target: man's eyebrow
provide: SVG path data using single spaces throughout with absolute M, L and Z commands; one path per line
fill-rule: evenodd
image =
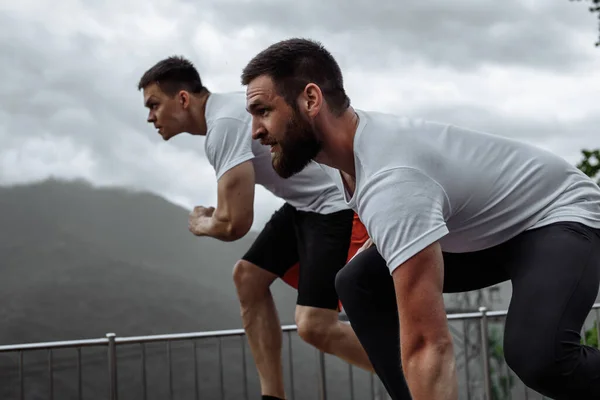
M 154 100 L 153 96 L 150 96 L 145 102 L 145 106 L 148 107 L 150 106 L 150 102 L 151 104 L 155 99 Z
M 246 110 L 251 113 L 255 110 L 256 110 L 256 108 L 260 107 L 260 102 L 256 101 L 254 101 L 247 105 Z

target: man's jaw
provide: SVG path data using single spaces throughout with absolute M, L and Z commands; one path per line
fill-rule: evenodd
M 162 127 L 157 129 L 159 134 L 162 138 L 164 141 L 168 141 L 174 135 L 170 135 L 162 129 Z
M 332 160 L 326 151 L 322 148 L 312 160 L 316 162 L 323 165 L 326 165 L 333 168 L 338 168 Z

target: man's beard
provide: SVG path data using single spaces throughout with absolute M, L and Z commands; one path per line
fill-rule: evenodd
M 272 163 L 274 169 L 281 178 L 286 179 L 302 171 L 319 152 L 322 145 L 318 139 L 315 131 L 308 121 L 304 120 L 296 111 L 286 126 L 286 131 L 283 140 L 278 141 L 280 151 L 273 154 Z

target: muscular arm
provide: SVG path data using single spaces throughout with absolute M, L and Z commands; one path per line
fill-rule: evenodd
M 452 340 L 448 327 L 443 300 L 443 260 L 440 245 L 436 242 L 415 255 L 392 272 L 396 293 L 400 321 L 401 353 L 402 363 L 408 385 L 414 400 L 458 400 L 458 393 Z
M 195 215 L 190 216 L 190 231 L 198 236 L 209 236 L 224 241 L 235 241 L 245 236 L 252 226 L 255 184 L 254 168 L 250 159 L 234 167 L 222 175 L 218 182 L 218 195 L 217 206 L 211 214 Z

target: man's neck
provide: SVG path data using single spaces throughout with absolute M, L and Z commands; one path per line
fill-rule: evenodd
M 355 177 L 354 148 L 354 139 L 359 122 L 359 118 L 354 109 L 350 107 L 339 117 L 329 116 L 322 122 L 319 128 L 322 135 L 321 139 L 323 142 L 322 150 L 315 161 L 329 166 L 338 169 L 351 177 Z
M 204 136 L 207 134 L 206 111 L 206 106 L 208 99 L 210 95 L 210 92 L 206 91 L 193 96 L 192 101 L 190 112 L 191 112 L 191 118 L 190 125 L 187 130 L 191 135 L 197 135 Z

